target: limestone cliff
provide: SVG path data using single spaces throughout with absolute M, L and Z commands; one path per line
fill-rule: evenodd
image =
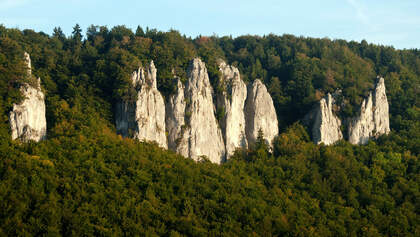
M 26 83 L 23 84 L 20 89 L 24 98 L 22 102 L 18 104 L 14 104 L 12 110 L 9 115 L 12 139 L 20 138 L 23 141 L 30 141 L 28 140 L 39 141 L 46 138 L 46 118 L 45 113 L 46 111 L 44 98 L 44 94 L 41 89 L 40 78 L 38 78 L 35 83 L 30 84 Z M 31 62 L 29 54 L 25 52 L 24 56 L 27 67 L 27 75 L 29 80 L 33 80 L 31 73 Z
M 187 74 L 188 79 L 185 90 L 179 81 L 177 93 L 170 98 L 167 107 L 168 114 L 167 118 L 169 142 L 170 146 L 175 148 L 176 151 L 182 155 L 189 157 L 195 160 L 199 160 L 202 155 L 206 156 L 214 163 L 220 163 L 224 161 L 225 155 L 225 148 L 221 131 L 217 123 L 213 101 L 213 93 L 205 65 L 200 59 L 196 58 L 190 63 Z
M 146 72 L 142 67 L 137 71 L 133 72 L 131 80 L 133 85 L 136 89 L 137 94 L 135 102 L 121 102 L 116 105 L 116 124 L 117 132 L 125 136 L 129 136 L 139 140 L 154 141 L 164 148 L 168 147 L 167 143 L 165 121 L 165 105 L 163 97 L 157 89 L 156 82 L 156 69 L 152 60 L 146 69 Z
M 257 79 L 253 84 L 248 86 L 248 94 L 247 99 L 245 103 L 246 125 L 246 134 L 249 145 L 254 144 L 257 139 L 258 135 L 258 131 L 261 129 L 268 144 L 272 145 L 271 144 L 274 137 L 278 135 L 278 122 L 274 106 L 273 101 L 265 86 L 261 81 Z
M 132 82 L 137 91 L 137 100 L 133 102 L 122 102 L 117 105 L 116 123 L 118 132 L 123 135 L 141 139 L 156 141 L 163 147 L 171 149 L 184 156 L 197 160 L 202 156 L 207 156 L 212 163 L 221 163 L 225 161 L 227 154 L 231 155 L 236 148 L 241 147 L 246 148 L 248 144 L 256 141 L 259 129 L 263 131 L 265 138 L 270 145 L 273 139 L 278 133 L 278 124 L 273 102 L 266 88 L 261 81 L 257 79 L 248 89 L 241 79 L 238 69 L 222 62 L 218 65 L 221 73 L 221 85 L 224 89 L 216 95 L 217 107 L 223 109 L 222 117 L 219 125 L 215 115 L 215 105 L 213 101 L 213 91 L 205 65 L 200 59 L 196 58 L 191 61 L 187 73 L 187 82 L 185 86 L 178 77 L 177 82 L 177 91 L 167 98 L 166 105 L 156 87 L 156 70 L 152 63 L 146 72 L 141 68 L 132 74 Z M 165 130 L 167 134 L 167 142 L 166 144 Z
M 348 131 L 349 131 L 349 142 L 353 144 L 366 144 L 370 138 L 379 136 L 383 134 L 387 134 L 390 132 L 389 123 L 389 107 L 386 94 L 385 84 L 383 78 L 379 78 L 376 84 L 373 92 L 370 92 L 368 97 L 362 103 L 359 116 L 350 120 Z
M 245 83 L 241 80 L 239 71 L 237 68 L 227 65 L 224 61 L 219 61 L 219 69 L 221 76 L 220 85 L 223 89 L 217 96 L 217 107 L 219 111 L 224 114 L 220 121 L 226 149 L 227 158 L 232 155 L 236 148 L 242 147 L 243 148 L 247 148 L 247 143 L 245 131 L 245 125 L 246 127 L 244 107 L 247 95 L 247 88 Z
M 333 113 L 333 108 L 334 100 L 329 92 L 326 97 L 321 99 L 315 108 L 312 129 L 312 135 L 314 143 L 317 144 L 324 143 L 325 145 L 329 145 L 333 144 L 339 140 L 341 140 L 343 137 L 342 133 L 340 129 L 341 124 L 341 120 Z
M 176 151 L 185 156 L 188 156 L 188 146 L 187 139 L 183 139 L 179 138 L 184 134 L 183 128 L 184 130 L 186 128 L 185 121 L 185 109 L 186 105 L 184 97 L 184 93 L 185 89 L 182 83 L 178 77 L 177 82 L 177 89 L 176 93 L 170 96 L 166 104 L 166 126 L 168 133 L 168 145 L 169 149 Z M 180 144 L 181 140 L 184 141 L 184 144 Z

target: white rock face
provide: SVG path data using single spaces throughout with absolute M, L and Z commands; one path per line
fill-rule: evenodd
M 329 92 L 326 97 L 321 99 L 318 104 L 316 109 L 313 126 L 312 127 L 312 131 L 313 139 L 315 144 L 319 144 L 324 143 L 325 145 L 329 145 L 333 144 L 339 140 L 341 140 L 343 137 L 342 133 L 340 129 L 341 123 L 340 119 L 334 115 L 332 108 L 334 100 Z
M 245 119 L 245 103 L 247 96 L 247 88 L 245 83 L 241 80 L 239 70 L 232 66 L 227 65 L 224 61 L 219 62 L 219 70 L 221 73 L 221 82 L 224 88 L 223 92 L 219 93 L 217 96 L 217 108 L 225 112 L 225 114 L 221 120 L 221 126 L 225 143 L 227 158 L 234 153 L 235 149 L 240 147 L 243 148 L 247 148 L 248 144 L 246 137 L 245 128 L 246 124 Z
M 117 132 L 125 136 L 129 136 L 139 140 L 154 141 L 164 148 L 168 147 L 167 143 L 165 121 L 165 105 L 163 97 L 157 89 L 156 84 L 156 69 L 152 60 L 145 73 L 144 68 L 139 68 L 138 72 L 133 72 L 132 77 L 132 83 L 135 88 L 137 88 L 137 98 L 135 102 L 122 102 L 117 104 L 116 113 L 116 124 Z
M 248 87 L 248 96 L 245 104 L 246 122 L 246 134 L 249 145 L 255 144 L 258 136 L 258 131 L 261 129 L 264 135 L 266 142 L 270 145 L 272 145 L 273 138 L 278 135 L 278 122 L 274 105 L 272 99 L 265 86 L 261 81 L 257 79 L 253 84 Z
M 9 118 L 11 129 L 12 140 L 19 138 L 23 141 L 27 141 L 32 140 L 37 142 L 46 138 L 46 120 L 45 113 L 46 111 L 44 98 L 44 94 L 41 89 L 40 78 L 38 78 L 35 87 L 28 84 L 24 84 L 20 89 L 22 94 L 25 99 L 19 104 L 13 104 L 13 110 L 9 113 Z M 29 77 L 31 77 L 31 62 L 29 54 L 25 52 L 25 60 L 27 64 L 27 72 Z
M 374 99 L 374 103 L 375 107 L 374 112 L 374 116 L 376 135 L 377 136 L 384 134 L 388 134 L 390 132 L 389 117 L 389 106 L 386 94 L 386 90 L 385 85 L 384 78 L 381 77 L 377 83 L 375 88 Z
M 32 75 L 31 64 L 31 60 L 30 55 L 26 52 L 24 52 L 24 59 L 27 66 L 27 75 L 31 76 Z
M 200 160 L 200 156 L 207 156 L 212 163 L 220 163 L 224 161 L 225 155 L 225 148 L 221 131 L 217 123 L 215 116 L 215 111 L 212 94 L 212 88 L 209 81 L 207 70 L 204 63 L 200 59 L 196 58 L 191 63 L 187 72 L 188 80 L 185 91 L 179 81 L 177 93 L 170 98 L 167 111 L 173 110 L 171 114 L 168 114 L 167 119 L 169 138 L 169 143 L 171 147 L 176 147 L 175 150 L 182 155 L 196 160 Z
M 360 116 L 352 119 L 349 125 L 349 142 L 353 144 L 366 144 L 370 138 L 374 137 L 378 137 L 383 134 L 387 134 L 390 132 L 389 123 L 389 107 L 386 94 L 385 84 L 383 78 L 379 78 L 378 82 L 376 83 L 374 91 L 369 94 L 368 98 L 363 101 L 361 107 L 360 112 Z
M 185 122 L 185 111 L 186 105 L 184 97 L 184 92 L 185 88 L 179 78 L 177 81 L 177 91 L 175 94 L 171 95 L 166 105 L 166 126 L 168 133 L 168 145 L 169 149 L 176 151 L 184 156 L 188 156 L 189 144 L 184 142 L 187 140 L 183 138 L 184 144 L 180 144 L 181 140 L 180 138 L 184 133 L 183 129 L 185 130 L 186 127 Z

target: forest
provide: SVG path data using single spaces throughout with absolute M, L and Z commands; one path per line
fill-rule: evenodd
M 140 26 L 134 31 L 124 26 L 109 27 L 92 25 L 84 31 L 76 24 L 71 35 L 65 35 L 59 26 L 51 34 L 0 26 L 0 236 L 30 236 L 37 235 L 60 236 L 324 236 L 420 236 L 420 49 L 399 50 L 392 47 L 352 41 L 310 38 L 290 35 L 240 36 L 208 36 L 188 37 L 175 30 L 165 32 Z M 185 83 L 188 61 L 199 56 L 206 64 L 213 89 L 220 90 L 217 60 L 222 59 L 238 68 L 246 84 L 260 78 L 265 83 L 273 99 L 278 117 L 280 133 L 271 150 L 261 138 L 249 149 L 238 149 L 226 163 L 218 165 L 206 161 L 196 162 L 152 144 L 116 135 L 114 112 L 116 101 L 130 93 L 130 73 L 153 59 L 158 71 L 158 88 L 166 98 L 176 90 L 175 72 Z M 354 116 L 367 92 L 372 89 L 377 75 L 385 78 L 389 104 L 391 132 L 362 146 L 353 145 L 343 140 L 333 146 L 315 145 L 301 120 L 317 101 L 327 93 L 340 89 L 345 97 L 341 116 Z M 8 115 L 13 105 L 23 99 L 18 88 L 26 81 L 23 52 L 31 54 L 33 76 L 40 77 L 46 100 L 48 138 L 38 143 L 24 143 L 11 139 Z

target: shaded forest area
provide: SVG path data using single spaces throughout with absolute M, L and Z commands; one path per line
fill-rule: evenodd
M 371 236 L 420 236 L 420 50 L 402 50 L 360 42 L 298 37 L 290 35 L 276 36 L 206 37 L 188 38 L 175 31 L 164 32 L 138 27 L 135 32 L 123 26 L 113 28 L 90 26 L 85 35 L 77 24 L 69 37 L 57 27 L 51 35 L 30 30 L 8 29 L 0 25 L 0 211 L 0 235 L 135 235 L 139 233 L 167 236 L 271 235 L 336 236 L 350 235 Z M 218 86 L 219 74 L 216 61 L 221 58 L 238 67 L 246 83 L 260 77 L 268 87 L 277 111 L 281 133 L 270 150 L 262 140 L 248 150 L 238 150 L 228 162 L 220 166 L 205 162 L 198 163 L 152 145 L 115 135 L 113 112 L 115 103 L 130 92 L 129 80 L 131 72 L 153 59 L 158 70 L 158 86 L 165 98 L 175 91 L 174 73 L 185 81 L 187 63 L 197 55 L 206 62 L 213 88 L 221 90 Z M 317 146 L 311 142 L 307 130 L 298 122 L 323 95 L 341 88 L 345 98 L 341 116 L 354 116 L 368 90 L 372 88 L 376 75 L 384 76 L 390 108 L 391 133 L 363 146 L 354 146 L 343 140 L 334 146 Z M 10 138 L 8 114 L 13 104 L 22 100 L 18 87 L 25 82 L 23 55 L 24 50 L 31 55 L 34 76 L 41 78 L 46 97 L 48 139 L 39 143 L 23 144 Z

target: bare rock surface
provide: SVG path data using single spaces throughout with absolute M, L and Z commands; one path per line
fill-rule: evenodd
M 224 62 L 220 60 L 219 65 L 219 70 L 221 73 L 221 85 L 224 90 L 217 95 L 217 108 L 224 114 L 220 122 L 225 143 L 226 148 L 227 158 L 232 155 L 236 148 L 247 148 L 248 144 L 246 137 L 245 128 L 246 124 L 245 117 L 245 103 L 247 96 L 247 88 L 245 83 L 241 80 L 239 70 L 235 67 L 228 65 Z
M 182 83 L 178 82 L 178 92 L 170 98 L 167 108 L 168 114 L 167 118 L 169 142 L 171 147 L 176 147 L 175 150 L 182 155 L 199 161 L 201 156 L 207 156 L 211 162 L 220 164 L 225 158 L 225 148 L 222 136 L 222 133 L 215 116 L 215 107 L 213 101 L 213 92 L 205 65 L 200 59 L 196 58 L 191 61 L 187 74 L 188 80 L 184 90 Z
M 176 151 L 185 156 L 188 156 L 188 152 L 189 148 L 188 147 L 188 139 L 181 139 L 182 134 L 184 133 L 183 129 L 185 129 L 187 125 L 185 123 L 185 109 L 186 105 L 184 97 L 184 93 L 185 89 L 180 79 L 178 77 L 177 82 L 177 89 L 176 93 L 170 96 L 168 101 L 166 104 L 166 126 L 168 133 L 168 145 L 169 149 Z M 182 140 L 185 144 L 179 144 Z
M 140 67 L 137 71 L 133 72 L 131 80 L 133 85 L 136 89 L 137 93 L 135 102 L 121 102 L 116 105 L 116 122 L 117 132 L 125 136 L 134 138 L 140 140 L 153 141 L 160 145 L 163 149 L 168 147 L 165 131 L 166 131 L 165 122 L 165 105 L 163 97 L 156 87 L 156 69 L 152 60 L 146 69 L 146 71 Z
M 46 131 L 47 129 L 45 112 L 46 113 L 44 93 L 41 91 L 40 78 L 35 81 L 35 85 L 31 85 L 27 83 L 23 84 L 20 89 L 24 98 L 22 102 L 18 104 L 14 104 L 12 110 L 9 115 L 12 139 L 20 139 L 23 141 L 27 141 L 32 140 L 37 142 L 46 138 Z M 24 56 L 27 67 L 27 76 L 32 78 L 31 63 L 29 54 L 25 52 Z
M 333 113 L 333 108 L 334 100 L 332 96 L 328 93 L 326 97 L 321 99 L 316 107 L 314 119 L 312 127 L 312 134 L 313 140 L 315 144 L 319 144 L 323 143 L 326 145 L 330 145 L 342 139 L 343 137 L 342 133 L 340 129 L 341 124 L 341 120 Z
M 373 91 L 369 93 L 369 95 L 362 103 L 359 116 L 350 120 L 349 127 L 349 142 L 353 144 L 366 144 L 370 139 L 374 137 L 378 137 L 383 134 L 387 134 L 390 132 L 389 123 L 389 107 L 387 99 L 386 92 L 385 83 L 383 78 L 378 78 L 378 80 Z
M 247 140 L 249 145 L 255 144 L 258 136 L 258 132 L 261 128 L 261 130 L 268 145 L 272 145 L 273 138 L 278 135 L 278 122 L 276 112 L 274 106 L 273 101 L 264 84 L 258 79 L 256 79 L 253 84 L 248 86 L 248 94 L 245 107 L 246 119 L 246 132 Z

